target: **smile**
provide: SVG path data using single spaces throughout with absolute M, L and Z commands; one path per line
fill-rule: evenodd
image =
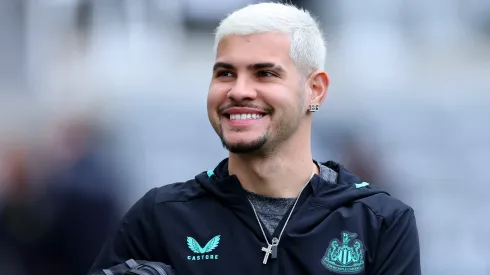
M 243 113 L 241 114 L 230 114 L 229 117 L 230 120 L 246 120 L 259 119 L 263 117 L 263 114 L 249 113 Z

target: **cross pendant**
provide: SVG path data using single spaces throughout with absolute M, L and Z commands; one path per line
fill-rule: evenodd
M 265 252 L 264 258 L 263 260 L 263 264 L 267 264 L 268 259 L 272 252 L 272 245 L 269 244 L 267 248 L 266 247 L 262 247 L 262 251 Z

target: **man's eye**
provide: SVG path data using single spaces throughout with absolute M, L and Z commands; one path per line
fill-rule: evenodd
M 258 77 L 271 77 L 276 76 L 272 73 L 267 71 L 260 71 L 257 73 Z
M 233 77 L 233 73 L 228 71 L 220 71 L 216 73 L 216 77 Z

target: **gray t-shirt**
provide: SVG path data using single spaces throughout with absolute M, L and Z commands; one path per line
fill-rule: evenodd
M 296 199 L 297 198 L 276 198 L 264 196 L 250 192 L 247 193 L 248 198 L 253 205 L 256 211 L 258 216 L 268 230 L 272 235 L 281 220 L 286 213 L 291 207 Z M 337 173 L 333 170 L 325 166 L 319 164 L 320 172 L 320 177 L 327 181 L 332 183 L 336 183 L 337 179 Z

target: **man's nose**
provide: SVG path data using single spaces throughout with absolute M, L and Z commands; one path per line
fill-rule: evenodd
M 245 100 L 254 100 L 257 96 L 257 94 L 254 87 L 250 80 L 246 79 L 246 77 L 238 77 L 232 88 L 229 90 L 228 95 L 229 98 L 234 100 L 238 102 Z

